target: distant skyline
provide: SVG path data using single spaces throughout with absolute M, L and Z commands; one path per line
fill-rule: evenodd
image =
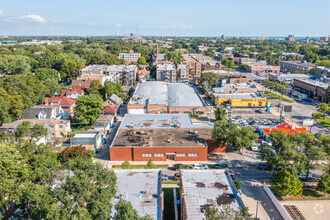
M 0 6 L 0 36 L 10 35 L 21 36 L 53 35 L 70 36 L 97 36 L 120 35 L 132 33 L 136 33 L 136 22 L 138 29 L 138 34 L 156 36 L 219 36 L 223 34 L 229 36 L 286 36 L 290 34 L 297 36 L 305 36 L 316 37 L 330 35 L 330 18 L 328 14 L 330 6 L 330 0 L 316 0 L 312 1 L 302 0 L 279 0 L 275 1 L 255 0 L 237 0 L 233 1 L 215 0 L 208 0 L 200 1 L 194 0 L 158 1 L 154 0 L 136 1 L 128 0 L 124 1 L 96 0 L 58 0 L 54 1 L 36 0 L 2 0 Z

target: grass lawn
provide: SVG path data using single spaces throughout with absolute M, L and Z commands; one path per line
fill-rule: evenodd
M 171 220 L 175 219 L 174 204 L 173 192 L 173 188 L 165 188 L 163 189 L 164 193 L 164 220 Z
M 180 182 L 178 181 L 173 181 L 169 180 L 167 181 L 163 181 L 162 184 L 177 184 Z
M 323 118 L 322 116 L 316 116 L 314 113 L 314 116 L 315 120 L 321 124 L 329 129 L 330 129 L 330 118 L 328 117 Z
M 265 91 L 264 93 L 272 97 L 280 100 L 283 101 L 291 103 L 295 103 L 295 102 L 291 100 L 281 96 L 273 93 L 269 91 Z
M 304 186 L 303 189 L 302 195 L 300 196 L 290 196 L 288 195 L 281 198 L 284 200 L 326 200 L 330 198 L 330 195 L 326 194 L 323 193 L 316 190 L 316 187 Z

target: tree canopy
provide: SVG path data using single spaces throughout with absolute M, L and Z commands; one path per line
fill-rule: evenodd
M 76 106 L 74 110 L 75 116 L 77 120 L 84 124 L 86 124 L 90 125 L 96 122 L 97 119 L 101 113 L 103 106 L 103 100 L 101 96 L 97 94 L 91 94 L 87 95 L 81 96 L 76 99 Z

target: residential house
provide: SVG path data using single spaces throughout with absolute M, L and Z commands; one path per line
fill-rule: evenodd
M 38 106 L 33 106 L 35 107 L 25 109 L 23 113 L 23 119 L 32 119 L 36 120 L 37 119 L 41 120 L 48 119 L 64 119 L 64 112 L 61 106 L 46 106 L 36 105 Z
M 144 80 L 150 80 L 150 71 L 148 70 L 147 69 L 148 66 L 146 65 L 140 65 L 138 66 L 137 79 L 135 79 L 139 81 Z
M 65 96 L 55 96 L 51 97 L 47 97 L 43 98 L 42 105 L 47 106 L 61 106 L 63 110 L 63 111 L 68 112 L 68 114 L 72 117 L 74 113 L 73 112 L 73 111 L 75 107 L 75 100 L 67 97 Z
M 79 87 L 75 87 L 69 90 L 63 90 L 61 91 L 61 95 L 59 96 L 66 96 L 68 98 L 75 99 L 79 97 L 79 96 L 83 96 L 84 95 L 84 91 L 80 88 Z

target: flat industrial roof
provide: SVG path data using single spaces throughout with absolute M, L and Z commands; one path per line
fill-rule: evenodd
M 177 127 L 179 122 L 179 127 L 182 128 L 190 128 L 194 127 L 190 118 L 189 114 L 125 114 L 125 115 L 120 125 L 120 128 L 129 128 L 133 125 L 134 128 L 168 128 L 168 124 L 171 127 Z
M 161 220 L 161 186 L 160 169 L 136 169 L 132 170 L 128 169 L 129 170 L 114 170 L 117 177 L 116 190 L 116 195 L 112 200 L 113 206 L 111 211 L 113 215 L 116 212 L 115 205 L 121 198 L 131 203 L 133 207 L 137 212 L 139 216 L 149 215 L 152 219 L 157 220 Z
M 229 206 L 235 210 L 239 210 L 239 198 L 233 190 L 235 190 L 232 182 L 225 172 L 225 170 L 181 170 L 182 186 L 183 193 L 186 209 L 187 219 L 191 220 L 195 220 L 206 219 L 204 214 L 208 207 L 213 206 L 220 210 L 224 208 L 224 206 Z
M 230 94 L 212 94 L 217 97 L 218 96 L 222 97 L 220 98 L 236 99 L 243 99 L 260 98 L 264 98 L 256 93 L 232 93 Z
M 206 139 L 210 139 L 212 134 L 212 128 L 168 128 L 125 128 L 119 129 L 113 142 L 111 147 L 149 147 L 147 148 L 156 147 L 160 147 L 164 148 L 171 147 L 206 147 L 204 140 Z
M 174 106 L 178 107 L 183 106 L 181 107 L 188 106 L 206 106 L 204 102 L 198 93 L 191 84 L 181 83 L 170 83 L 158 81 L 147 81 L 142 83 L 139 83 L 133 96 L 130 102 L 131 105 L 138 104 L 161 105 Z

